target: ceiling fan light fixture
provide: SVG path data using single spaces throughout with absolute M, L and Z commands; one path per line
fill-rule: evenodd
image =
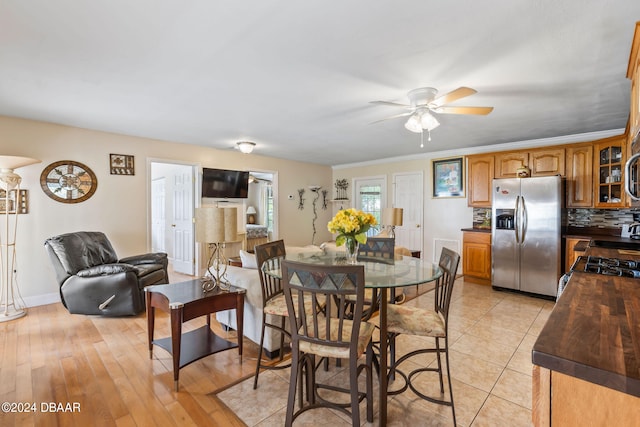
M 422 115 L 420 119 L 421 127 L 421 128 L 430 131 L 438 127 L 440 124 L 436 118 L 432 115 L 427 112 L 423 114 Z
M 254 142 L 246 141 L 236 142 L 237 147 L 242 153 L 246 154 L 250 154 L 253 150 L 256 144 Z
M 416 133 L 422 133 L 423 129 L 422 127 L 420 115 L 418 114 L 413 114 L 407 121 L 405 124 L 405 128 L 410 131 Z

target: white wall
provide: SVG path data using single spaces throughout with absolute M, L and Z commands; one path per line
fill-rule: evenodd
M 22 178 L 21 188 L 29 190 L 29 213 L 20 216 L 18 226 L 17 257 L 18 282 L 23 297 L 30 306 L 49 302 L 58 298 L 58 288 L 53 270 L 43 245 L 46 238 L 63 233 L 75 231 L 104 231 L 120 257 L 143 253 L 149 250 L 149 208 L 148 203 L 149 183 L 147 159 L 198 163 L 202 166 L 246 170 L 273 170 L 279 173 L 278 193 L 279 233 L 288 245 L 306 245 L 311 243 L 311 220 L 313 215 L 309 206 L 300 211 L 295 200 L 288 200 L 287 195 L 297 195 L 297 189 L 313 185 L 321 185 L 326 188 L 331 188 L 331 169 L 325 166 L 259 156 L 259 145 L 253 154 L 245 155 L 233 150 L 218 150 L 200 146 L 147 139 L 0 116 L 0 154 L 31 157 L 41 159 L 42 163 L 15 170 Z M 61 160 L 73 160 L 83 163 L 92 169 L 97 176 L 98 184 L 96 193 L 85 202 L 74 204 L 56 202 L 45 195 L 39 184 L 40 174 L 47 164 Z M 109 153 L 135 155 L 135 176 L 109 175 Z M 317 224 L 326 224 L 331 218 L 331 211 L 319 210 Z M 332 238 L 324 225 L 319 230 L 322 241 Z
M 458 198 L 432 198 L 432 177 L 431 160 L 435 158 L 442 158 L 442 155 L 425 155 L 415 159 L 381 162 L 375 162 L 371 164 L 339 166 L 334 168 L 333 175 L 333 180 L 346 178 L 349 182 L 356 177 L 387 175 L 387 206 L 391 204 L 393 192 L 393 173 L 422 171 L 424 176 L 424 222 L 422 226 L 424 243 L 423 259 L 434 260 L 433 248 L 435 239 L 442 239 L 459 241 L 460 251 L 462 247 L 462 235 L 461 228 L 472 227 L 472 208 L 468 207 L 466 197 Z

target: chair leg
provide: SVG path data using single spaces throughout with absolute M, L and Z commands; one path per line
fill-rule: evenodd
M 441 357 L 440 343 L 439 338 L 435 338 L 436 350 L 437 359 L 438 367 L 439 381 L 440 383 L 441 393 L 444 393 L 443 376 L 442 368 Z M 447 350 L 447 356 L 448 354 L 448 348 Z M 447 367 L 448 369 L 448 364 Z
M 255 390 L 257 387 L 259 374 L 261 366 L 262 357 L 264 340 L 266 319 L 266 315 L 267 314 L 263 313 L 262 318 L 262 326 L 261 335 L 258 354 L 257 360 L 256 373 L 255 373 L 253 389 Z
M 281 336 L 280 342 L 279 359 L 280 363 L 283 359 L 284 355 L 284 348 L 285 334 L 282 332 L 280 332 L 280 338 Z M 285 317 L 281 317 L 281 321 L 280 326 L 282 330 L 285 330 Z
M 299 363 L 300 356 L 297 347 L 292 348 L 292 362 L 289 386 L 289 389 L 285 422 L 285 426 L 289 427 L 292 425 L 296 396 L 296 390 L 298 383 L 298 377 L 301 367 Z M 302 393 L 302 390 L 299 391 Z
M 453 396 L 451 376 L 450 371 L 449 352 L 448 341 L 446 337 L 445 339 L 445 355 L 447 370 L 448 383 L 449 389 L 452 412 L 454 427 L 456 424 L 456 420 L 454 402 Z
M 358 365 L 356 357 L 351 357 L 349 361 L 350 392 L 351 402 L 351 406 L 352 426 L 360 426 L 359 400 L 358 381 Z
M 368 422 L 373 422 L 373 372 L 372 365 L 374 356 L 373 355 L 373 348 L 371 343 L 369 343 L 366 353 L 366 365 L 365 369 L 366 377 L 366 417 Z

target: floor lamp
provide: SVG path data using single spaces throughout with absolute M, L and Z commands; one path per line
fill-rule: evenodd
M 0 298 L 0 322 L 8 321 L 22 317 L 26 315 L 26 306 L 21 296 L 15 278 L 16 268 L 16 248 L 17 223 L 19 208 L 17 204 L 19 198 L 21 177 L 13 170 L 40 162 L 40 160 L 24 157 L 12 156 L 0 156 L 0 189 L 4 190 L 4 197 L 1 201 L 4 205 L 0 210 L 5 217 L 4 229 L 0 233 L 1 287 Z M 12 191 L 15 195 L 14 199 L 9 198 Z
M 395 227 L 403 225 L 403 208 L 384 208 L 382 211 L 382 218 L 381 223 L 386 226 L 390 227 L 389 236 L 390 237 L 395 239 Z
M 224 254 L 225 242 L 238 241 L 237 224 L 237 208 L 221 208 L 220 207 L 202 207 L 196 209 L 196 218 L 195 222 L 196 234 L 196 240 L 201 243 L 208 243 L 211 253 L 207 265 L 208 276 L 203 277 L 202 281 L 202 285 L 205 292 L 213 290 L 218 286 L 224 290 L 229 290 L 230 284 L 225 276 L 228 262 Z

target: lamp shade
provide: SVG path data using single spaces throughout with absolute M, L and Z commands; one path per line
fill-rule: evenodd
M 381 222 L 383 225 L 394 226 L 402 226 L 403 222 L 403 208 L 384 208 L 382 211 L 382 217 Z
M 246 213 L 249 214 L 256 214 L 257 212 L 254 206 L 249 206 L 247 209 Z
M 211 243 L 230 242 L 238 240 L 237 225 L 237 208 L 200 207 L 196 209 L 195 223 L 196 233 L 196 241 L 203 243 Z
M 15 189 L 21 183 L 21 177 L 17 174 L 12 170 L 22 167 L 41 162 L 40 160 L 26 157 L 12 156 L 0 156 L 0 188 L 6 191 Z

